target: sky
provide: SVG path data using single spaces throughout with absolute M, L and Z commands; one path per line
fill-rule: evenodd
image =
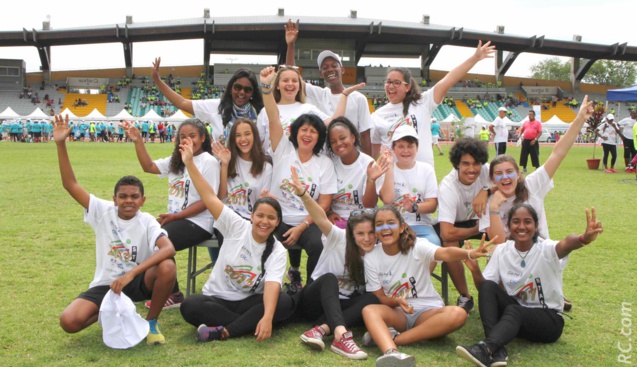
M 236 2 L 189 0 L 179 4 L 162 0 L 152 2 L 111 0 L 90 3 L 64 0 L 53 1 L 30 0 L 10 3 L 13 16 L 6 13 L 0 25 L 0 31 L 20 31 L 24 28 L 41 30 L 43 20 L 50 19 L 52 29 L 58 29 L 124 23 L 127 15 L 131 15 L 134 22 L 185 19 L 203 16 L 204 8 L 210 8 L 211 17 L 275 15 L 278 8 L 284 8 L 286 17 L 313 16 L 348 17 L 351 10 L 357 10 L 358 18 L 394 20 L 419 23 L 424 15 L 429 15 L 432 24 L 490 32 L 503 25 L 507 34 L 531 37 L 544 35 L 546 39 L 572 40 L 574 34 L 582 35 L 582 42 L 609 44 L 628 42 L 629 46 L 637 46 L 637 32 L 627 31 L 634 22 L 635 0 L 584 0 L 580 1 L 564 0 L 511 0 L 506 2 L 491 0 L 467 1 L 417 1 L 393 0 L 389 2 L 374 0 L 347 0 L 320 2 L 243 0 L 238 7 Z M 124 58 L 121 43 L 109 44 L 53 47 L 51 53 L 52 71 L 115 68 L 124 68 Z M 134 43 L 133 67 L 150 67 L 155 57 L 162 56 L 162 66 L 201 65 L 203 48 L 202 40 Z M 444 46 L 431 67 L 435 70 L 449 70 L 471 55 L 474 49 Z M 0 58 L 25 59 L 28 73 L 38 71 L 40 64 L 36 47 L 1 47 Z M 506 75 L 528 77 L 530 66 L 549 56 L 521 54 Z M 358 65 L 379 64 L 397 66 L 420 67 L 419 59 L 396 59 L 384 60 L 363 58 Z M 211 63 L 254 62 L 255 58 L 237 60 L 237 55 L 211 55 Z M 470 72 L 493 75 L 494 60 L 482 60 Z M 276 63 L 275 57 L 257 57 L 258 63 Z

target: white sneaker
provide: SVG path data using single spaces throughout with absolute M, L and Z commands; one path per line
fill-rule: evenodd
M 362 345 L 365 347 L 372 347 L 376 346 L 376 344 L 369 333 L 370 332 L 366 332 L 363 337 L 362 341 Z M 395 339 L 396 336 L 400 334 L 401 333 L 397 331 L 392 327 L 387 328 L 389 329 L 392 340 Z
M 402 353 L 394 349 L 392 349 L 376 360 L 376 367 L 413 367 L 415 364 L 415 357 Z

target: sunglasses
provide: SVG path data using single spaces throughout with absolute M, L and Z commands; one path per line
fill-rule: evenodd
M 253 88 L 252 86 L 244 86 L 238 83 L 234 83 L 236 84 L 233 84 L 233 90 L 237 92 L 241 92 L 242 90 L 247 94 L 248 94 L 252 93 L 254 89 Z
M 375 214 L 376 210 L 371 208 L 368 208 L 360 210 L 355 210 L 350 213 L 350 217 L 356 217 L 360 216 L 364 214 L 373 215 Z
M 279 65 L 279 69 L 289 69 L 298 70 L 299 68 L 298 66 L 292 65 Z

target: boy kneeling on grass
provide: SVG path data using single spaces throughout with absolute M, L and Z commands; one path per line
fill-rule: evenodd
M 92 227 L 95 233 L 97 263 L 94 278 L 87 291 L 80 294 L 60 315 L 60 325 L 67 333 L 76 333 L 96 322 L 98 318 L 100 306 L 109 289 L 119 295 L 122 291 L 134 302 L 152 299 L 152 305 L 146 318 L 149 323 L 150 331 L 147 337 L 148 344 L 163 344 L 165 340 L 157 323 L 157 319 L 165 302 L 172 290 L 176 277 L 176 267 L 171 258 L 176 254 L 173 245 L 152 215 L 139 211 L 145 201 L 143 183 L 135 176 L 125 176 L 116 183 L 112 202 L 100 199 L 88 193 L 76 180 L 67 152 L 65 141 L 72 129 L 68 123 L 68 115 L 64 118 L 59 114 L 54 121 L 54 140 L 57 146 L 59 165 L 63 186 L 69 193 L 85 210 L 84 221 Z

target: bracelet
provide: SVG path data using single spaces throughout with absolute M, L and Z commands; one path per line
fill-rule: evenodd
M 500 211 L 496 211 L 490 210 L 489 213 L 491 215 L 500 215 Z
M 310 225 L 310 223 L 306 220 L 302 221 L 307 225 L 307 228 L 305 229 L 309 229 Z
M 264 95 L 268 95 L 272 93 L 272 91 L 270 88 L 269 90 L 265 91 L 267 90 L 262 90 L 262 94 Z
M 592 242 L 585 242 L 583 237 L 583 233 L 582 235 L 579 235 L 578 240 L 578 242 L 581 244 L 579 245 L 585 246 L 591 243 Z
M 295 194 L 299 197 L 300 197 L 304 196 L 307 191 L 307 188 L 305 188 L 303 193 L 299 194 L 301 195 L 297 194 Z
M 469 260 L 473 261 L 474 259 L 471 258 L 470 254 L 472 250 L 468 250 L 467 252 L 467 256 Z

